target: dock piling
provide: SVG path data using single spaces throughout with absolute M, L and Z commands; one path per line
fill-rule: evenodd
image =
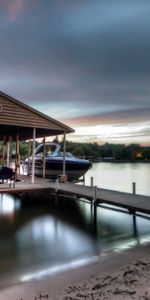
M 83 186 L 85 186 L 85 173 L 83 176 Z
M 55 181 L 55 191 L 57 194 L 59 187 L 59 181 L 58 177 Z
M 93 203 L 96 203 L 97 197 L 97 186 L 94 186 L 93 189 Z
M 55 206 L 57 206 L 58 198 L 58 193 L 59 185 L 59 181 L 58 177 L 55 181 Z
M 91 177 L 91 187 L 93 187 L 93 177 Z
M 93 218 L 94 228 L 95 232 L 97 232 L 97 205 L 95 201 L 93 207 L 94 205 L 94 214 Z
M 94 186 L 93 189 L 93 206 L 94 210 L 93 208 L 93 213 L 94 215 L 93 216 L 94 228 L 96 232 L 97 228 L 97 186 Z
M 133 182 L 132 185 L 132 192 L 135 196 L 136 192 L 136 182 Z

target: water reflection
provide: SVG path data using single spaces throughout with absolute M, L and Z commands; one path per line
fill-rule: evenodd
M 111 250 L 121 251 L 127 247 L 141 243 L 145 235 L 148 236 L 149 230 L 149 221 L 134 217 L 130 215 L 100 207 L 97 208 L 97 231 L 93 225 L 93 207 L 88 203 L 69 198 L 58 198 L 57 208 L 55 205 L 55 199 L 51 198 L 49 194 L 41 194 L 24 194 L 21 198 L 3 194 L 0 199 L 0 239 L 1 243 L 0 252 L 0 281 L 4 276 L 12 277 L 16 274 L 27 274 L 31 271 L 45 269 L 50 273 L 50 270 L 55 270 L 76 261 L 83 261 L 89 257 L 94 257 Z
M 13 199 L 13 197 L 5 194 L 0 194 L 0 214 L 1 216 L 4 215 L 8 217 L 12 220 L 14 216 L 14 212 L 20 209 L 20 201 L 17 199 Z

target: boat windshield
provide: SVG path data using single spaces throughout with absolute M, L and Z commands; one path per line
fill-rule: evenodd
M 56 149 L 56 146 L 54 145 L 46 145 L 46 155 L 52 155 Z
M 60 149 L 60 145 L 58 144 L 46 144 L 45 147 L 46 151 L 45 152 L 46 156 L 63 157 L 64 153 L 59 151 Z M 44 145 L 42 144 L 40 145 L 36 148 L 35 153 L 36 157 L 41 158 L 43 158 L 44 149 Z M 70 152 L 66 152 L 65 155 L 65 157 L 70 158 L 74 158 L 74 157 Z
M 69 158 L 74 158 L 74 157 L 70 152 L 66 152 L 65 156 Z M 63 156 L 63 152 L 60 152 L 61 156 Z
M 48 156 L 53 155 L 56 149 L 56 145 L 46 145 L 46 156 Z M 36 149 L 35 154 L 35 155 L 39 157 L 43 157 L 44 147 L 44 145 L 41 145 Z

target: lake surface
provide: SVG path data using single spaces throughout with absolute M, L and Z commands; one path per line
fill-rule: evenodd
M 102 162 L 98 163 L 94 163 L 92 167 L 85 176 L 85 181 L 87 185 L 90 185 L 90 180 L 92 176 L 94 179 L 94 185 L 107 189 L 119 191 L 132 193 L 132 183 L 135 182 L 136 184 L 136 190 L 137 194 L 148 195 L 150 195 L 150 163 L 142 163 L 138 162 L 134 163 L 119 163 Z
M 139 217 L 135 218 L 131 215 L 101 207 L 97 208 L 97 228 L 94 228 L 92 206 L 88 203 L 68 198 L 60 198 L 56 207 L 53 197 L 52 199 L 48 193 L 40 193 L 36 194 L 25 194 L 20 197 L 4 194 L 0 196 L 0 287 L 2 287 L 5 279 L 5 285 L 10 280 L 21 281 L 52 273 L 79 264 L 83 264 L 92 259 L 112 251 L 121 251 L 139 244 L 148 243 L 150 240 L 150 221 Z M 150 164 L 141 163 L 135 164 L 95 163 L 86 176 L 86 183 L 90 184 L 90 177 L 94 176 L 94 184 L 104 188 L 132 192 L 132 182 L 137 182 L 137 192 L 146 195 L 150 195 Z

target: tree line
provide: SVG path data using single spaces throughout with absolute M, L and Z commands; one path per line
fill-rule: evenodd
M 139 160 L 142 161 L 146 161 L 150 160 L 150 146 L 141 146 L 138 144 L 132 144 L 128 145 L 122 144 L 114 144 L 106 143 L 102 145 L 100 145 L 97 143 L 81 143 L 66 141 L 66 152 L 70 152 L 74 155 L 78 157 L 92 159 L 90 160 L 97 161 L 103 160 L 128 161 L 135 161 Z M 28 155 L 28 142 L 20 142 L 20 155 L 21 159 L 25 159 Z M 15 143 L 12 143 L 11 146 L 10 156 L 13 158 L 15 155 Z M 0 155 L 2 155 L 2 141 L 0 144 Z M 62 150 L 63 152 L 63 142 L 61 142 Z M 40 143 L 36 142 L 36 146 Z
M 150 146 L 147 147 L 141 146 L 138 144 L 132 144 L 128 145 L 122 144 L 114 144 L 106 143 L 102 145 L 100 145 L 97 143 L 81 143 L 67 142 L 66 144 L 66 148 L 68 152 L 72 152 L 75 156 L 92 158 L 90 159 L 95 160 L 105 160 L 130 161 L 141 160 L 145 161 L 146 160 L 150 160 Z

